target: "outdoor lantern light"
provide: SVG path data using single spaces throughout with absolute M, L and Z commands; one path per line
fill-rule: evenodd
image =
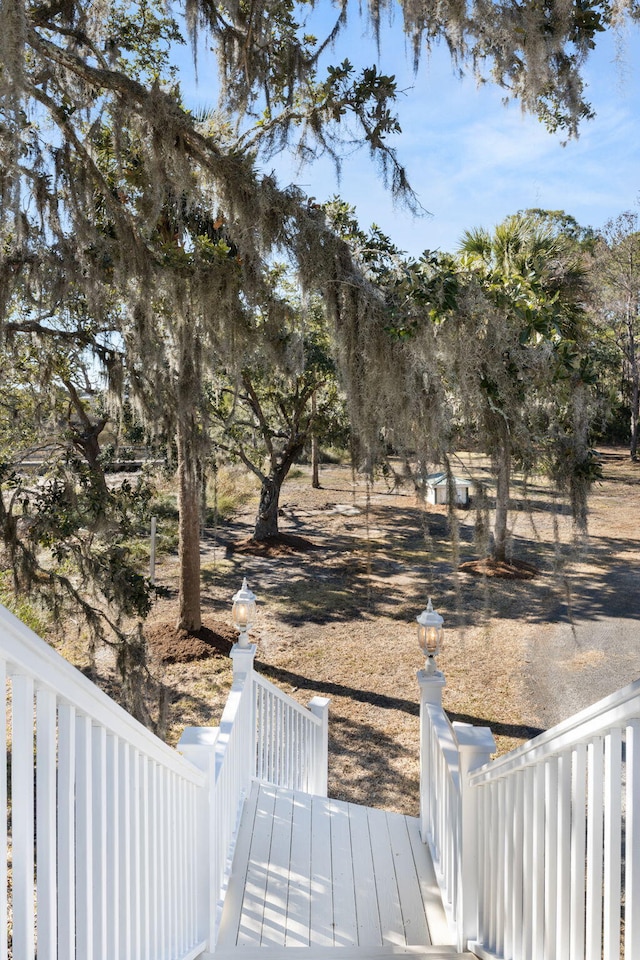
M 241 588 L 233 597 L 232 617 L 234 625 L 239 630 L 238 645 L 241 649 L 249 647 L 248 636 L 248 631 L 252 624 L 255 615 L 256 605 L 256 597 L 248 587 L 246 577 L 245 577 Z
M 443 631 L 443 618 L 433 609 L 430 597 L 426 609 L 416 618 L 418 625 L 418 639 L 420 648 L 426 659 L 425 666 L 426 674 L 432 674 L 436 672 L 435 657 L 440 654 Z

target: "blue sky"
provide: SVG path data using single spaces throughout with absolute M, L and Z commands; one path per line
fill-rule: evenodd
M 530 206 L 564 210 L 586 226 L 601 227 L 607 219 L 635 206 L 640 196 L 640 31 L 636 28 L 616 38 L 610 33 L 602 36 L 585 72 L 589 87 L 588 96 L 596 111 L 596 119 L 583 125 L 579 139 L 562 146 L 562 135 L 551 135 L 535 117 L 523 116 L 517 102 L 504 107 L 500 90 L 488 84 L 478 88 L 472 77 L 461 80 L 454 76 L 448 52 L 438 49 L 422 63 L 418 76 L 414 77 L 405 52 L 399 23 L 383 29 L 380 58 L 363 24 L 353 17 L 347 33 L 340 41 L 333 58 L 368 63 L 377 60 L 382 71 L 395 74 L 405 94 L 400 97 L 399 114 L 403 133 L 393 139 L 421 203 L 432 215 L 416 219 L 406 211 L 395 208 L 366 150 L 355 151 L 344 161 L 340 183 L 332 163 L 326 157 L 300 170 L 286 155 L 269 163 L 282 183 L 295 182 L 320 201 L 338 193 L 355 207 L 362 226 L 376 222 L 398 246 L 417 256 L 425 249 L 454 250 L 465 229 L 480 226 L 491 228 L 509 214 Z M 200 57 L 200 82 L 197 86 L 187 66 L 183 70 L 183 92 L 189 106 L 212 101 L 206 57 Z

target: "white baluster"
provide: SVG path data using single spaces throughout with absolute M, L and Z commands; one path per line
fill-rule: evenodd
M 637 800 L 640 796 L 640 720 L 635 719 L 628 724 L 626 730 L 626 779 L 625 866 L 625 960 L 640 956 L 640 804 Z
M 558 831 L 557 813 L 558 795 L 558 765 L 556 757 L 552 757 L 544 764 L 545 784 L 545 793 L 544 798 L 546 815 L 545 820 L 544 874 L 545 898 L 544 902 L 545 916 L 545 960 L 556 960 L 556 939 L 557 935 L 558 879 L 557 875 Z M 558 960 L 565 960 L 562 956 Z
M 76 749 L 76 715 L 74 706 L 61 702 L 58 707 L 58 773 L 57 796 L 58 930 L 59 957 L 74 960 L 76 954 L 75 909 L 75 787 Z
M 76 923 L 76 953 L 79 960 L 93 960 L 93 937 L 94 933 L 93 910 L 93 821 L 92 798 L 92 727 L 91 718 L 85 715 L 78 715 L 76 719 Z
M 544 886 L 545 864 L 544 860 L 545 852 L 545 812 L 544 808 L 545 792 L 545 770 L 544 765 L 538 764 L 533 768 L 533 834 L 532 838 L 533 860 L 532 909 L 532 960 L 542 960 L 544 956 Z
M 586 935 L 585 954 L 586 960 L 601 960 L 602 940 L 602 893 L 603 871 L 603 805 L 603 746 L 601 737 L 594 737 L 588 748 L 588 808 L 587 831 L 587 887 L 586 910 Z
M 533 826 L 534 820 L 534 772 L 533 767 L 527 766 L 522 773 L 524 781 L 523 790 L 523 830 L 524 834 L 523 853 L 523 894 L 522 941 L 521 956 L 522 960 L 533 960 L 534 919 L 533 915 L 535 863 L 536 853 L 534 846 Z
M 32 678 L 20 675 L 12 678 L 12 758 L 11 771 L 13 887 L 13 956 L 25 960 L 33 960 L 34 954 L 34 821 L 33 790 L 34 770 L 33 766 L 34 748 L 34 687 Z
M 119 769 L 120 791 L 118 820 L 120 835 L 119 843 L 120 851 L 119 864 L 120 870 L 119 897 L 120 935 L 120 950 L 119 957 L 123 960 L 133 960 L 132 905 L 132 855 L 131 816 L 131 763 L 130 758 L 131 750 L 128 742 L 122 741 L 119 746 Z
M 121 836 L 119 816 L 120 812 L 119 789 L 120 785 L 119 744 L 118 738 L 112 734 L 108 734 L 106 748 L 107 826 L 107 862 L 106 866 L 107 902 L 107 957 L 111 958 L 119 956 L 120 944 L 120 914 L 119 907 L 120 861 L 122 854 L 120 843 Z
M 605 736 L 604 826 L 604 875 L 603 960 L 620 960 L 621 877 L 622 809 L 622 744 L 621 731 L 615 728 Z
M 563 752 L 558 759 L 558 785 L 557 808 L 558 839 L 557 854 L 557 909 L 558 919 L 557 928 L 556 951 L 559 960 L 570 957 L 570 923 L 568 919 L 571 914 L 571 812 L 572 760 L 571 753 Z
M 56 697 L 54 692 L 40 687 L 37 692 L 36 759 L 37 880 L 37 935 L 39 960 L 57 960 L 57 885 L 56 872 L 57 850 L 56 823 L 56 754 L 57 750 Z
M 9 854 L 7 827 L 8 802 L 7 789 L 7 685 L 6 664 L 4 660 L 0 660 L 0 839 L 0 917 L 8 917 L 8 871 L 7 867 Z M 0 958 L 8 957 L 8 923 L 0 923 Z
M 586 917 L 585 908 L 586 886 L 585 874 L 586 866 L 586 834 L 585 830 L 586 808 L 587 744 L 579 744 L 574 748 L 572 762 L 572 813 L 571 836 L 571 879 L 570 958 L 584 958 Z
M 107 834 L 106 814 L 107 804 L 106 759 L 106 730 L 101 726 L 94 725 L 91 732 L 92 738 L 92 811 L 93 859 L 92 884 L 94 932 L 93 938 L 94 960 L 105 960 L 107 944 L 107 866 L 106 862 Z
M 523 863 L 525 838 L 524 829 L 524 772 L 520 771 L 513 778 L 515 782 L 514 786 L 513 851 L 513 881 L 511 911 L 511 918 L 512 944 L 514 960 L 521 960 L 523 952 L 522 939 L 523 915 Z

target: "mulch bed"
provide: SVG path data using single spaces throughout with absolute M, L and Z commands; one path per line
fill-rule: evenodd
M 237 631 L 231 626 L 221 621 L 209 621 L 209 625 L 203 625 L 199 631 L 191 632 L 176 629 L 175 619 L 148 623 L 144 629 L 145 637 L 152 653 L 164 663 L 186 663 L 218 656 L 228 657 L 232 646 L 237 638 Z
M 304 537 L 295 534 L 279 533 L 267 539 L 258 541 L 251 538 L 228 545 L 227 552 L 270 557 L 282 556 L 311 551 L 320 549 L 319 545 Z
M 507 562 L 487 557 L 480 560 L 464 562 L 459 566 L 459 570 L 472 575 L 519 580 L 530 580 L 536 577 L 540 571 L 534 566 L 526 562 L 513 559 Z

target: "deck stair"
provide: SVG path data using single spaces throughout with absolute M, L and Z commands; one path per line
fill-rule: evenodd
M 403 815 L 255 782 L 243 811 L 215 955 L 223 960 L 267 960 L 275 956 L 289 960 L 378 960 L 395 957 L 411 957 L 440 960 L 473 956 L 458 953 L 453 944 L 428 850 L 419 837 L 419 819 Z
M 443 673 L 429 668 L 420 671 L 420 819 L 327 798 L 328 699 L 314 696 L 307 709 L 254 670 L 255 645 L 233 647 L 233 683 L 218 728 L 188 727 L 174 750 L 143 727 L 0 605 L 0 696 L 4 690 L 4 724 L 0 725 L 0 918 L 0 960 L 348 960 L 556 960 L 640 960 L 640 679 L 509 753 L 493 760 L 494 741 L 489 729 L 449 720 L 442 706 Z

